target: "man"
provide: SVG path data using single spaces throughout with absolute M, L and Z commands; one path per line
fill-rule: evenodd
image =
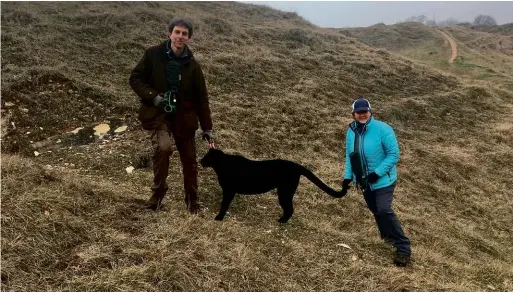
M 138 115 L 144 129 L 151 132 L 151 139 L 154 150 L 153 161 L 154 183 L 152 187 L 153 194 L 147 203 L 147 208 L 155 210 L 159 209 L 168 189 L 166 181 L 169 170 L 169 160 L 172 153 L 171 136 L 172 134 L 181 160 L 184 178 L 185 200 L 189 212 L 196 214 L 199 210 L 197 190 L 197 167 L 195 137 L 195 133 L 198 128 L 198 118 L 203 132 L 202 139 L 210 142 L 212 138 L 212 123 L 207 91 L 202 70 L 187 45 L 193 33 L 193 27 L 190 21 L 184 18 L 173 18 L 169 25 L 168 39 L 159 45 L 148 48 L 137 65 L 132 71 L 129 80 L 131 86 L 140 99 L 141 103 Z
M 350 184 L 354 179 L 358 187 L 362 190 L 368 207 L 374 216 L 382 239 L 396 246 L 396 254 L 394 262 L 397 266 L 406 266 L 410 260 L 411 252 L 409 239 L 405 236 L 399 220 L 391 207 L 397 176 L 396 165 L 399 159 L 399 148 L 395 134 L 391 126 L 372 117 L 371 107 L 368 99 L 360 98 L 353 103 L 352 110 L 353 121 L 349 126 L 346 137 L 346 162 L 344 179 L 342 183 L 343 187 L 342 192 L 347 193 Z

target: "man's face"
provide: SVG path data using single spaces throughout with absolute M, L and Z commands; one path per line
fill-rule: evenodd
M 371 116 L 371 112 L 369 111 L 360 111 L 353 113 L 353 116 L 355 120 L 361 123 L 365 123 L 369 120 Z
M 168 36 L 171 41 L 171 45 L 176 49 L 180 50 L 183 49 L 188 42 L 190 38 L 189 35 L 189 29 L 183 26 L 174 26 L 173 31 L 168 33 Z

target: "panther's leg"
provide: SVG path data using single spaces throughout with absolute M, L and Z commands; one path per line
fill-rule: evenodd
M 295 179 L 292 183 L 278 187 L 277 191 L 279 203 L 283 210 L 283 215 L 278 221 L 281 223 L 286 223 L 292 216 L 294 211 L 293 206 L 293 197 L 297 189 L 299 182 L 299 176 L 296 181 Z
M 230 204 L 232 201 L 235 195 L 235 192 L 234 192 L 223 190 L 223 198 L 221 203 L 221 207 L 219 213 L 215 218 L 215 220 L 221 221 L 224 217 L 225 216 Z

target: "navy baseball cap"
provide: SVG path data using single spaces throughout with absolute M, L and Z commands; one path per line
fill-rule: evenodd
M 370 102 L 366 99 L 364 98 L 360 98 L 360 99 L 355 100 L 352 106 L 352 112 L 367 111 L 371 111 L 371 107 Z

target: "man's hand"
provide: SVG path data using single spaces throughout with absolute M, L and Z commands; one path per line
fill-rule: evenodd
M 208 141 L 209 143 L 211 142 L 213 137 L 212 132 L 213 131 L 209 130 L 207 131 L 203 131 L 202 138 L 204 140 Z
M 164 102 L 164 93 L 160 93 L 155 97 L 153 99 L 153 103 L 156 107 L 163 108 L 165 106 L 163 100 Z
M 379 178 L 379 177 L 375 172 L 371 172 L 367 177 L 368 182 L 372 183 L 376 182 Z

